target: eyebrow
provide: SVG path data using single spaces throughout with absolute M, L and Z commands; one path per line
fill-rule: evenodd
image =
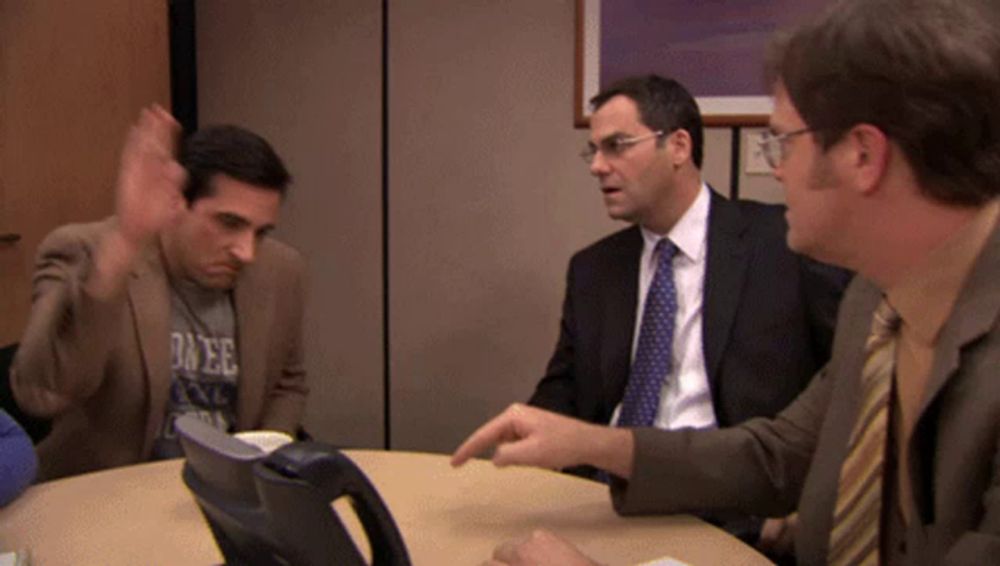
M 237 214 L 224 211 L 215 213 L 215 217 L 221 220 L 228 222 L 232 221 L 238 224 L 242 227 L 252 226 L 252 222 L 245 218 Z M 256 228 L 255 233 L 263 235 L 268 233 L 277 227 L 272 223 L 269 223 Z
M 620 131 L 616 131 L 608 135 L 598 139 L 596 142 L 592 140 L 588 140 L 588 145 L 594 146 L 611 140 L 632 137 L 631 135 Z
M 250 221 L 243 217 L 237 214 L 229 212 L 223 211 L 219 211 L 214 214 L 215 218 L 228 222 L 236 223 L 242 225 L 249 225 Z
M 780 135 L 785 133 L 799 130 L 809 126 L 805 124 L 798 126 L 785 123 L 780 120 L 776 122 L 770 117 L 768 123 L 768 130 L 775 135 Z

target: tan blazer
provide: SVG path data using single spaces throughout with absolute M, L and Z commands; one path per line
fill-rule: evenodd
M 856 278 L 841 305 L 831 361 L 809 388 L 786 410 L 773 420 L 757 419 L 735 428 L 714 431 L 665 433 L 646 429 L 637 431 L 633 480 L 628 484 L 616 480 L 612 490 L 615 507 L 622 513 L 667 513 L 706 509 L 731 509 L 780 516 L 799 508 L 796 552 L 800 564 L 824 564 L 841 466 L 861 396 L 858 377 L 863 363 L 863 348 L 873 312 L 882 294 L 872 284 Z M 995 564 L 1000 558 L 1000 258 L 1000 230 L 994 229 L 939 337 L 927 390 L 907 453 L 916 515 L 906 527 L 894 511 L 886 530 L 888 564 Z
M 109 219 L 98 223 L 63 226 L 49 235 L 39 248 L 34 278 L 31 316 L 11 370 L 11 385 L 18 404 L 31 415 L 54 419 L 52 433 L 38 445 L 41 480 L 148 460 L 154 438 L 162 425 L 171 378 L 169 336 L 171 319 L 168 281 L 159 252 L 152 250 L 134 268 L 123 296 L 108 302 L 97 301 L 83 291 L 94 248 L 113 220 Z M 234 291 L 240 362 L 237 415 L 239 430 L 265 428 L 292 432 L 299 426 L 307 392 L 302 356 L 303 264 L 297 251 L 266 237 L 260 244 L 256 261 L 242 271 Z

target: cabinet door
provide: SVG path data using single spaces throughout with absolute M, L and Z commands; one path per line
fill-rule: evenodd
M 112 213 L 118 155 L 128 127 L 141 107 L 157 102 L 168 108 L 170 93 L 168 19 L 168 0 L 0 0 L 0 347 L 18 341 L 30 307 L 30 280 L 36 248 L 45 234 L 61 224 L 96 220 Z M 17 242 L 3 242 L 3 235 L 19 235 Z

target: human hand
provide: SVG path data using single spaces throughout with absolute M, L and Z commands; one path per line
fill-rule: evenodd
M 453 454 L 451 464 L 456 467 L 491 447 L 495 447 L 492 460 L 497 466 L 524 465 L 555 469 L 584 464 L 592 465 L 623 477 L 630 477 L 634 442 L 631 430 L 595 425 L 536 408 L 516 403 L 475 431 Z
M 798 520 L 798 513 L 792 513 L 786 517 L 766 519 L 761 529 L 760 537 L 756 546 L 761 551 L 770 556 L 777 557 L 792 555 L 794 550 L 794 538 Z
M 526 539 L 504 542 L 495 549 L 491 560 L 484 562 L 484 566 L 545 566 L 549 565 L 564 566 L 596 566 L 597 563 L 588 558 L 569 542 L 546 530 L 536 530 Z
M 87 290 L 94 297 L 105 299 L 120 293 L 124 286 L 126 277 L 136 257 L 184 208 L 182 192 L 187 173 L 174 157 L 180 126 L 162 107 L 155 105 L 141 111 L 138 121 L 131 127 L 122 152 L 116 191 L 116 228 L 105 235 L 94 258 L 94 269 L 87 281 Z
M 175 218 L 185 205 L 182 193 L 186 175 L 184 169 L 175 159 L 177 139 L 180 133 L 180 126 L 168 112 L 158 105 L 141 110 L 138 120 L 131 128 L 123 148 L 116 191 L 116 210 L 119 234 L 126 244 L 138 249 L 147 243 Z

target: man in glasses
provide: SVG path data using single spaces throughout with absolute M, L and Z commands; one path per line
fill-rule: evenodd
M 707 431 L 604 428 L 518 405 L 478 430 L 453 458 L 456 465 L 490 445 L 498 445 L 495 462 L 559 467 L 587 463 L 613 474 L 612 497 L 621 513 L 674 513 L 709 508 L 773 514 L 799 510 L 796 552 L 800 564 L 996 564 L 1000 553 L 1000 216 L 1000 9 L 993 0 L 844 0 L 776 42 L 767 67 L 776 100 L 765 149 L 787 194 L 788 242 L 794 249 L 858 272 L 841 304 L 831 361 L 792 404 L 774 419 L 755 419 L 733 428 Z M 533 564 L 545 564 L 552 551 L 569 552 L 564 543 L 537 536 L 520 551 L 505 552 L 497 561 L 515 564 L 530 552 Z M 587 563 L 578 555 L 559 564 Z
M 758 416 L 774 416 L 798 395 L 828 358 L 837 307 L 847 274 L 790 252 L 785 242 L 783 207 L 723 199 L 702 181 L 703 133 L 699 110 L 691 94 L 676 81 L 653 75 L 621 80 L 593 98 L 589 145 L 582 155 L 596 180 L 609 215 L 632 225 L 575 254 L 570 263 L 561 329 L 556 350 L 529 404 L 601 425 L 648 426 L 663 429 L 727 427 Z M 756 540 L 760 521 L 734 518 L 725 526 L 748 540 Z M 574 470 L 589 475 L 594 470 Z

